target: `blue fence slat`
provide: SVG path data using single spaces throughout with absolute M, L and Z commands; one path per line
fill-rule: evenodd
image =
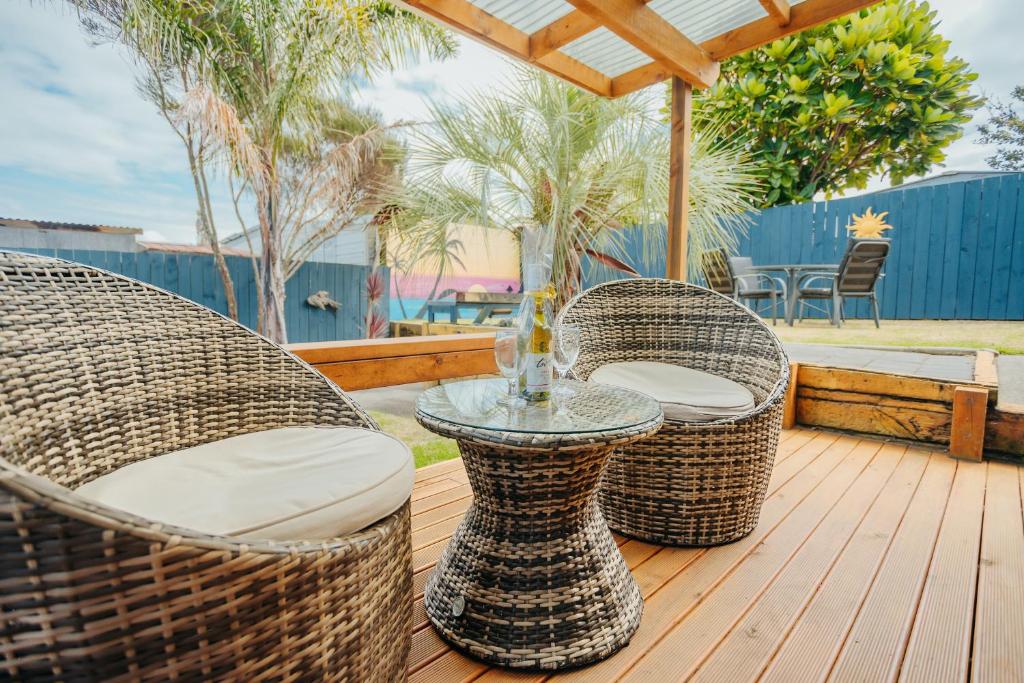
M 911 311 L 911 299 L 913 284 L 914 252 L 913 248 L 916 229 L 917 212 L 920 207 L 919 194 L 913 193 L 904 196 L 904 202 L 898 223 L 894 224 L 892 249 L 900 253 L 899 268 L 895 273 L 897 304 L 896 317 L 902 319 L 910 319 Z
M 962 234 L 962 227 L 964 219 L 964 211 L 965 185 L 961 183 L 948 185 L 948 200 L 943 229 L 945 236 L 943 260 L 943 272 L 941 293 L 938 297 L 940 301 L 940 311 L 937 317 L 943 319 L 953 319 L 956 315 L 956 304 L 958 277 L 958 264 Z M 940 227 L 935 225 L 936 231 Z
M 1014 176 L 1007 175 L 999 177 L 999 192 L 994 233 L 994 249 L 991 273 L 991 289 L 988 304 L 987 319 L 1005 319 L 1007 309 L 1013 253 L 1012 249 L 1017 207 L 1017 182 Z
M 961 240 L 958 264 L 958 283 L 956 313 L 956 319 L 971 319 L 973 312 L 973 298 L 975 286 L 978 242 L 982 211 L 982 182 L 973 182 L 966 185 L 964 212 L 964 218 L 961 228 Z
M 1000 183 L 998 177 L 982 180 L 982 195 L 981 226 L 978 232 L 974 290 L 972 307 L 970 317 L 974 319 L 987 319 L 989 315 L 992 279 L 992 271 L 995 252 L 995 229 L 998 212 L 999 192 Z
M 1024 320 L 1024 174 L 1019 174 L 1016 179 L 1017 193 L 1017 207 L 1013 240 L 1009 250 L 1012 251 L 1009 290 L 1007 299 L 1006 318 L 1012 320 Z
M 949 185 L 941 185 L 933 188 L 934 192 L 931 200 L 929 221 L 925 233 L 925 238 L 928 244 L 927 274 L 925 280 L 924 304 L 923 317 L 929 319 L 941 319 L 942 296 L 946 231 L 945 226 L 945 218 L 949 208 Z
M 883 276 L 877 281 L 876 292 L 879 302 L 880 316 L 886 317 L 886 308 L 889 301 L 894 300 L 895 289 L 888 274 L 893 271 L 891 260 L 887 259 L 882 271 Z M 900 192 L 888 192 L 876 196 L 874 201 L 869 205 L 876 214 L 886 213 L 884 220 L 888 220 L 893 212 L 894 207 L 900 206 L 902 198 Z
M 911 244 L 913 251 L 911 278 L 910 311 L 909 316 L 914 319 L 920 319 L 925 317 L 925 309 L 928 296 L 928 282 L 929 252 L 932 241 L 930 231 L 933 204 L 935 195 L 935 187 L 927 187 L 917 194 L 917 208 L 916 219 L 914 223 Z M 901 241 L 906 244 L 906 239 Z

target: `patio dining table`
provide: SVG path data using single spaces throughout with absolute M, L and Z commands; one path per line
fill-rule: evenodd
M 798 284 L 801 276 L 811 272 L 834 273 L 838 272 L 839 264 L 770 264 L 766 265 L 754 266 L 750 270 L 761 273 L 784 272 L 786 277 L 785 321 L 788 325 L 793 326 L 798 292 Z

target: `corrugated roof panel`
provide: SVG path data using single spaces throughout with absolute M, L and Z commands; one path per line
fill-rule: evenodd
M 563 52 L 610 77 L 615 77 L 651 62 L 652 58 L 605 28 L 600 28 L 561 48 Z
M 713 3 L 706 0 L 654 0 L 648 5 L 688 38 L 698 44 L 758 19 L 765 17 L 767 13 L 757 0 L 717 0 Z
M 574 7 L 563 0 L 473 0 L 474 5 L 526 33 L 532 33 L 573 11 Z

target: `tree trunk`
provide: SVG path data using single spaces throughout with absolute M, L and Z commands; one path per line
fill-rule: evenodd
M 261 222 L 262 253 L 261 258 L 261 278 L 263 286 L 263 314 L 264 334 L 273 341 L 280 344 L 287 343 L 287 333 L 285 317 L 285 281 L 283 265 L 281 238 L 279 227 L 276 223 L 276 209 L 273 194 L 267 197 Z
M 238 321 L 238 311 L 237 300 L 228 266 L 220 247 L 218 235 L 213 220 L 208 187 L 206 179 L 204 165 L 201 160 L 198 169 L 203 191 L 201 203 L 203 211 L 206 217 L 206 222 L 211 249 L 220 275 L 226 298 L 229 316 L 233 320 Z
M 237 301 L 231 277 L 226 262 L 220 249 L 217 233 L 213 222 L 208 193 L 201 160 L 196 154 L 190 136 L 186 143 L 188 158 L 198 205 L 198 211 L 201 227 L 210 245 L 222 283 L 227 303 L 229 318 L 238 321 Z

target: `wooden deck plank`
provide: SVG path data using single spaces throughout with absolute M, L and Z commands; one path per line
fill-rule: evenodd
M 916 611 L 947 503 L 956 468 L 955 460 L 944 458 L 931 460 L 923 482 L 909 508 L 845 642 L 829 678 L 836 681 L 860 680 L 873 681 L 890 681 L 896 678 Z
M 416 469 L 415 474 L 415 481 L 414 488 L 419 486 L 424 482 L 431 479 L 444 476 L 448 473 L 465 470 L 460 457 L 437 463 Z
M 630 645 L 614 657 L 578 671 L 564 673 L 559 678 L 568 681 L 610 681 L 625 673 L 643 654 L 649 650 L 720 582 L 727 575 L 748 557 L 759 552 L 763 542 L 840 464 L 857 443 L 857 439 L 842 437 L 828 444 L 833 457 L 814 458 L 799 474 L 788 481 L 770 498 L 765 501 L 758 526 L 750 535 L 731 544 L 709 549 L 697 559 L 645 598 L 645 612 L 639 628 L 632 638 Z M 650 561 L 641 565 L 634 574 L 640 583 Z M 666 551 L 653 556 L 661 557 Z
M 472 491 L 463 491 L 464 494 L 452 501 L 444 503 L 430 509 L 413 514 L 411 522 L 413 532 L 444 521 L 456 516 L 463 515 L 472 501 Z
M 693 680 L 710 681 L 734 681 L 753 680 L 759 676 L 799 615 L 881 495 L 891 492 L 890 485 L 906 450 L 906 446 L 875 444 L 878 453 L 784 568 L 731 631 L 720 635 L 713 652 L 696 673 Z
M 930 458 L 927 453 L 911 449 L 905 454 L 900 466 L 883 495 L 872 509 L 777 651 L 762 678 L 763 682 L 788 683 L 796 680 L 821 681 L 827 677 L 833 662 L 897 530 L 926 470 Z
M 414 489 L 412 494 L 411 499 L 414 504 L 418 501 L 433 495 L 469 483 L 464 474 L 460 477 L 458 472 L 450 474 L 443 478 L 433 481 L 418 489 Z
M 965 681 L 968 674 L 983 513 L 985 504 L 986 466 L 980 463 L 961 462 L 958 466 L 951 493 L 909 642 L 900 671 L 900 680 L 915 683 L 930 683 L 936 681 Z
M 849 492 L 877 453 L 881 444 L 875 441 L 858 442 L 848 454 L 778 527 L 761 542 L 757 550 L 708 593 L 661 640 L 655 650 L 645 653 L 621 680 L 626 681 L 675 681 L 687 678 L 719 640 L 737 621 L 766 586 L 790 560 L 840 500 L 847 500 Z
M 412 503 L 412 514 L 414 517 L 425 512 L 459 499 L 472 495 L 470 484 L 462 484 L 457 487 L 420 498 Z
M 461 522 L 466 508 L 437 523 L 424 527 L 412 532 L 413 552 L 417 550 L 438 542 L 447 542 L 458 526 Z M 466 506 L 468 509 L 468 500 Z
M 1024 572 L 1024 527 L 1022 523 L 1021 489 L 1024 484 L 1024 471 L 1009 464 L 992 462 L 988 466 L 986 505 L 982 534 L 971 677 L 973 681 L 1024 681 Z

